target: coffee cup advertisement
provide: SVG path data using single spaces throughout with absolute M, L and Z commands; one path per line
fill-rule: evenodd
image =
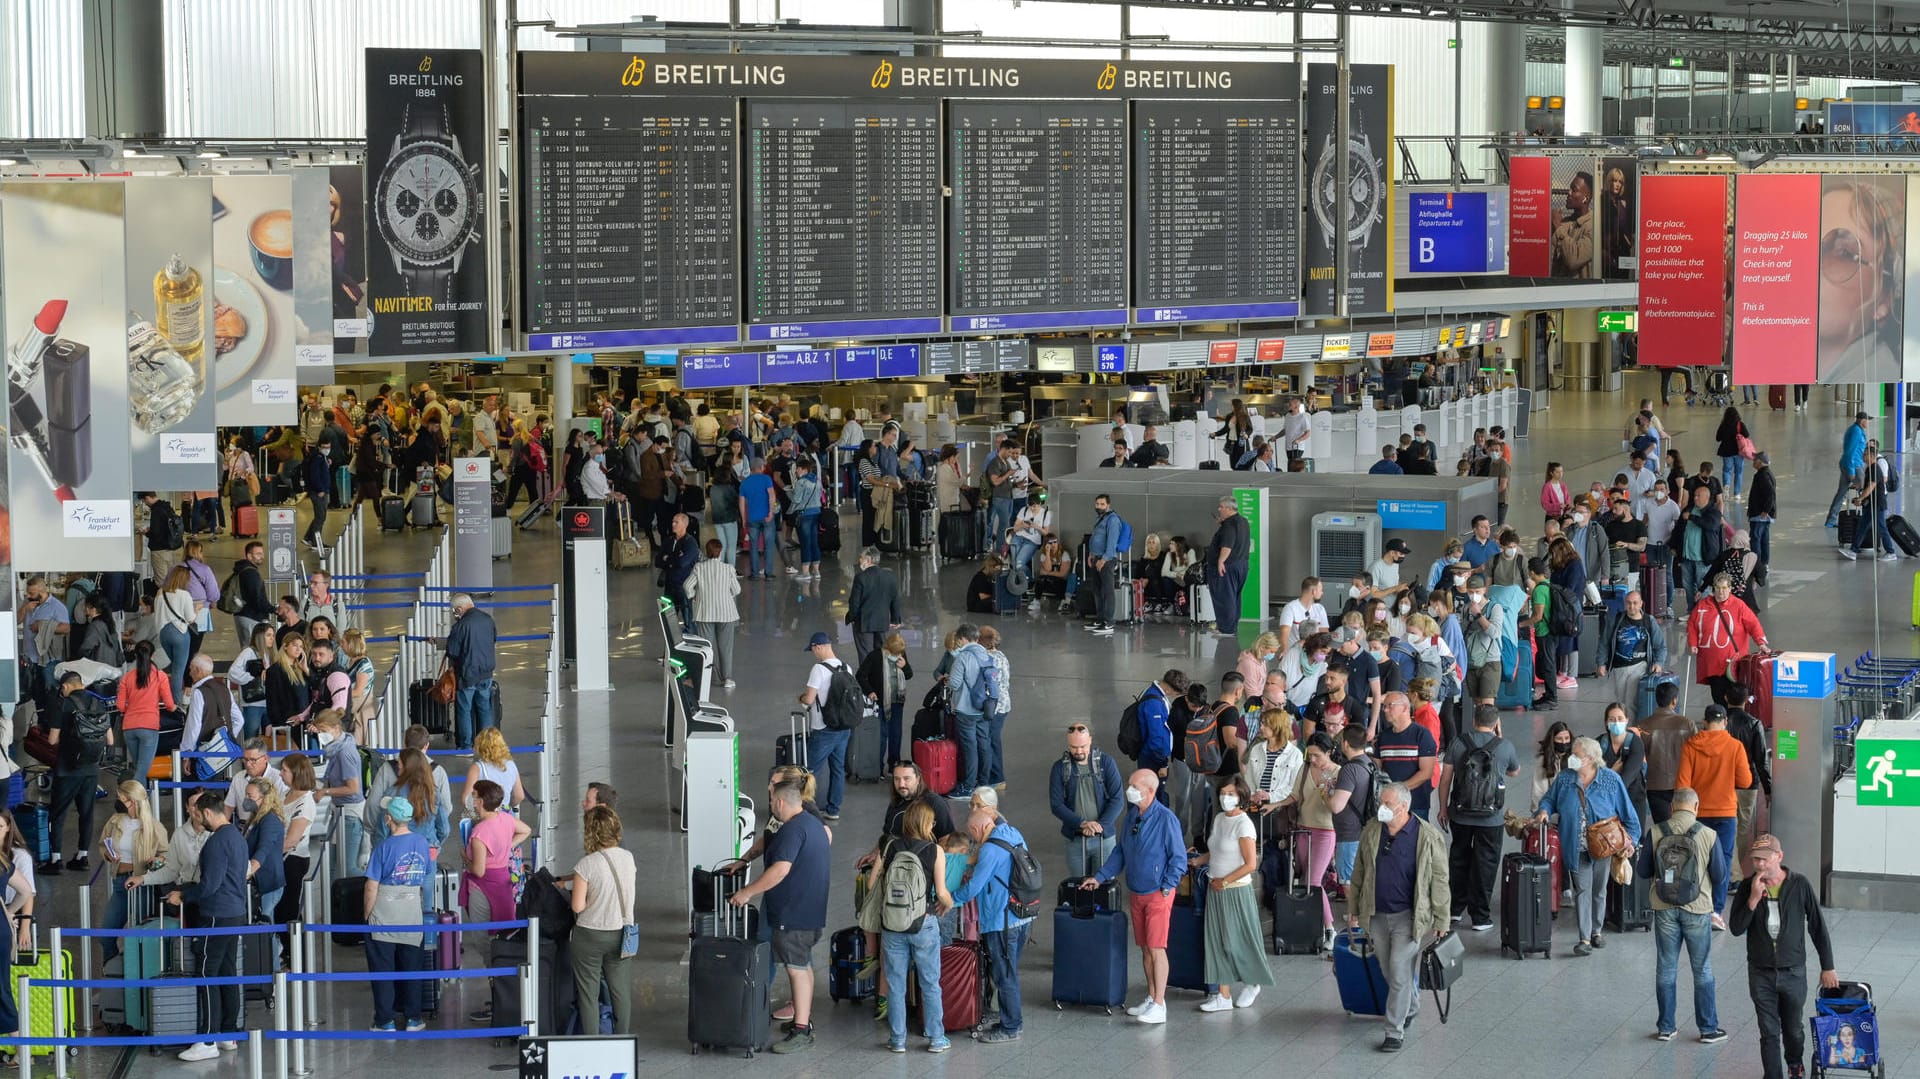
M 213 227 L 212 320 L 207 373 L 216 394 L 216 415 L 220 426 L 278 425 L 296 422 L 294 282 L 295 242 L 292 177 L 285 175 L 267 176 L 223 176 L 213 178 Z

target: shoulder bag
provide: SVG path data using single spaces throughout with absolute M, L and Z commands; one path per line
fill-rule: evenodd
M 443 666 L 430 691 L 431 698 L 434 702 L 444 705 L 450 705 L 456 700 L 458 689 L 457 679 L 450 662 L 443 662 Z
M 1591 859 L 1598 860 L 1613 858 L 1626 852 L 1629 842 L 1624 825 L 1617 816 L 1592 821 L 1584 790 L 1579 788 L 1577 778 L 1575 784 L 1581 803 L 1583 817 L 1589 821 L 1585 827 L 1586 852 Z
M 632 918 L 628 890 L 620 887 L 617 871 L 609 856 L 602 850 L 601 855 L 613 880 L 613 886 L 620 896 L 620 903 L 622 915 L 622 924 L 620 946 L 620 957 L 624 959 L 632 958 L 637 955 L 639 947 L 639 932 L 637 924 Z
M 1422 949 L 1419 958 L 1418 983 L 1433 991 L 1438 1016 L 1443 1024 L 1447 1021 L 1450 1009 L 1452 987 L 1464 973 L 1465 944 L 1457 934 L 1449 931 Z

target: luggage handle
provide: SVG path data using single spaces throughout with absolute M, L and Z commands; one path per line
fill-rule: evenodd
M 810 718 L 805 711 L 796 709 L 789 712 L 789 736 L 795 763 L 811 773 L 806 740 L 803 736 L 803 730 L 808 724 Z

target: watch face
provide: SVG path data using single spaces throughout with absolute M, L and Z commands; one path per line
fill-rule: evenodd
M 1345 195 L 1349 202 L 1346 241 L 1350 244 L 1363 243 L 1384 212 L 1384 178 L 1380 160 L 1373 157 L 1364 143 L 1350 139 L 1347 145 L 1348 183 Z M 1337 228 L 1335 207 L 1338 194 L 1338 179 L 1334 140 L 1329 137 L 1316 161 L 1311 182 L 1312 206 L 1323 235 L 1331 246 Z
M 447 147 L 436 143 L 417 143 L 407 147 L 386 166 L 376 191 L 377 219 L 382 236 L 407 262 L 428 265 L 449 261 L 473 234 L 478 209 L 474 182 L 465 164 Z

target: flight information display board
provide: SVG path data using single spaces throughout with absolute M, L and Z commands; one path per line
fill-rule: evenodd
M 1300 133 L 1298 103 L 1291 100 L 1212 102 L 1139 101 L 1135 103 L 1133 161 L 1134 321 L 1153 324 L 1201 320 L 1293 317 L 1299 313 L 1299 175 Z
M 930 343 L 924 347 L 923 376 L 933 376 L 1026 371 L 1029 366 L 1028 342 L 1023 339 L 1005 340 L 978 340 Z
M 952 194 L 949 203 L 949 310 L 955 332 L 1117 326 L 1126 323 L 1126 116 L 1124 103 L 955 101 L 949 106 L 947 138 Z
M 527 97 L 523 104 L 527 228 L 523 278 L 526 327 L 532 349 L 733 342 L 738 338 L 736 103 L 732 98 L 647 99 L 599 97 Z
M 745 238 L 747 337 L 754 341 L 941 332 L 940 120 L 938 102 L 864 103 L 755 101 L 749 102 L 745 148 L 747 228 Z

